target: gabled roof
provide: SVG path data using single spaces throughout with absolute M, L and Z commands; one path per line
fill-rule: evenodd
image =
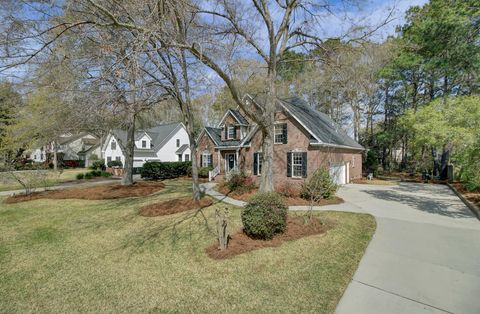
M 85 154 L 89 152 L 89 151 L 93 151 L 94 150 L 100 146 L 100 143 L 96 143 L 98 144 L 91 146 L 88 148 L 84 150 L 78 152 L 77 154 Z
M 221 128 L 205 127 L 206 132 L 212 140 L 217 147 L 225 146 L 229 147 L 234 146 L 238 146 L 240 145 L 240 141 L 236 140 L 232 140 L 224 141 L 221 140 L 221 133 L 223 129 Z
M 189 145 L 188 144 L 184 144 L 180 146 L 175 153 L 178 154 L 183 154 L 189 147 Z
M 88 133 L 79 133 L 79 134 L 68 136 L 62 136 L 57 139 L 57 143 L 60 145 L 64 145 L 69 143 L 78 139 L 80 139 L 90 134 Z M 84 138 L 83 140 L 85 140 Z
M 365 148 L 362 146 L 345 133 L 338 124 L 333 121 L 329 116 L 312 108 L 302 99 L 298 97 L 291 97 L 293 98 L 279 99 L 279 104 L 301 124 L 313 137 L 311 144 L 314 145 L 327 145 L 362 150 Z
M 332 120 L 329 116 L 312 108 L 302 99 L 298 97 L 290 97 L 292 98 L 278 99 L 276 104 L 277 110 L 284 110 L 299 122 L 310 134 L 313 138 L 310 143 L 312 145 L 321 145 L 360 150 L 364 150 L 364 147 L 359 144 L 344 132 L 339 125 Z M 253 99 L 257 104 L 265 103 L 265 95 L 256 95 Z
M 135 148 L 135 152 L 142 152 L 147 153 L 151 151 L 152 154 L 158 152 L 163 145 L 172 137 L 177 133 L 177 131 L 184 127 L 182 123 L 170 123 L 166 124 L 161 124 L 151 128 L 143 130 L 136 131 L 134 136 L 135 140 L 140 139 L 145 134 L 151 138 L 153 146 L 153 149 L 143 149 Z M 120 144 L 121 147 L 126 143 L 127 139 L 127 132 L 123 130 L 115 129 L 111 131 L 111 132 Z
M 239 125 L 248 125 L 249 123 L 247 119 L 242 115 L 238 109 L 227 109 L 227 110 L 222 118 L 219 123 L 218 126 L 219 127 L 223 126 L 226 118 L 229 114 L 237 121 Z
M 248 120 L 241 114 L 240 110 L 236 109 L 230 109 L 230 111 L 234 117 L 240 124 L 247 125 L 249 124 Z

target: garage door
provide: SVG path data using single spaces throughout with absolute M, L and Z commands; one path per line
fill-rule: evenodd
M 332 164 L 330 168 L 330 175 L 334 183 L 341 185 L 346 184 L 346 165 L 344 164 Z

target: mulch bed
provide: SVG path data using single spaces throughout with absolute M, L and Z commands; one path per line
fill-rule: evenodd
M 162 190 L 165 186 L 163 182 L 137 182 L 130 186 L 123 186 L 118 184 L 110 185 L 103 185 L 91 187 L 60 190 L 56 190 L 41 192 L 35 192 L 29 195 L 24 195 L 22 194 L 11 196 L 5 199 L 4 202 L 8 204 L 28 201 L 40 199 L 73 199 L 96 200 L 103 200 L 123 198 L 147 196 L 155 192 Z
M 459 192 L 468 200 L 480 208 L 480 190 L 474 191 L 469 191 L 459 182 L 455 182 L 451 184 L 451 185 L 455 187 L 455 189 Z
M 254 189 L 250 191 L 246 192 L 237 190 L 235 191 L 231 191 L 225 186 L 219 184 L 218 189 L 219 192 L 232 198 L 238 200 L 245 201 L 247 202 L 254 194 L 258 192 L 258 189 Z M 287 206 L 306 206 L 310 205 L 310 201 L 297 196 L 285 197 L 284 195 L 285 202 Z M 318 206 L 331 205 L 344 203 L 344 200 L 339 197 L 335 196 L 329 199 L 323 199 L 313 205 Z
M 331 229 L 335 226 L 335 222 L 330 220 L 326 221 L 322 221 L 316 217 L 312 217 L 310 223 L 305 224 L 304 218 L 303 216 L 287 217 L 287 230 L 282 234 L 276 235 L 272 240 L 256 240 L 249 237 L 242 231 L 232 234 L 229 240 L 227 249 L 223 251 L 218 250 L 218 244 L 214 244 L 206 248 L 207 255 L 214 259 L 225 259 L 233 257 L 237 255 L 256 250 L 269 247 L 277 247 L 283 244 L 284 242 L 296 240 L 307 236 L 321 234 Z
M 209 198 L 202 198 L 198 204 L 195 203 L 191 197 L 183 197 L 185 198 L 174 199 L 162 202 L 152 204 L 142 207 L 139 212 L 139 215 L 147 217 L 151 217 L 168 215 L 182 212 L 195 209 L 207 207 L 212 205 L 213 201 Z

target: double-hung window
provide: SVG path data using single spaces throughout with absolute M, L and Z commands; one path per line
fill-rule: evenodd
M 176 147 L 180 147 L 180 139 L 176 139 Z
M 293 152 L 292 155 L 292 177 L 302 177 L 303 175 L 303 153 L 301 152 Z
M 287 142 L 287 124 L 285 123 L 281 124 L 275 124 L 274 127 L 274 143 L 277 144 L 286 144 Z
M 147 146 L 147 141 L 146 140 L 142 140 L 142 148 L 146 148 Z
M 202 167 L 211 167 L 213 165 L 212 160 L 212 154 L 206 152 L 202 154 L 202 163 L 201 161 Z
M 116 150 L 116 143 L 117 142 L 113 141 L 111 143 L 111 150 Z

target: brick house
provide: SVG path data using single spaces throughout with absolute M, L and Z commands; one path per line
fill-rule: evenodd
M 351 179 L 360 178 L 362 174 L 362 153 L 364 148 L 342 131 L 338 125 L 326 115 L 313 109 L 304 101 L 297 97 L 286 99 L 278 99 L 275 116 L 274 135 L 273 175 L 275 187 L 284 184 L 297 184 L 306 178 L 321 166 L 327 168 L 336 183 L 341 184 L 349 183 Z M 211 178 L 217 180 L 223 178 L 226 173 L 235 169 L 240 169 L 258 181 L 262 171 L 261 133 L 251 119 L 238 108 L 228 109 L 217 127 L 205 127 L 199 135 L 197 157 L 202 167 L 212 167 Z M 261 109 L 257 104 L 262 102 L 262 98 L 246 95 L 243 100 L 253 114 Z

